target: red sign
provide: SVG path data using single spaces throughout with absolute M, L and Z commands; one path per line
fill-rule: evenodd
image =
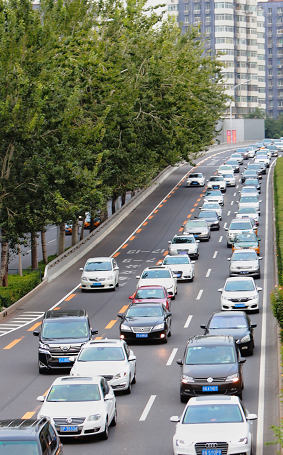
M 236 130 L 232 130 L 232 142 L 236 142 Z
M 227 130 L 227 143 L 230 143 L 231 141 L 231 130 Z

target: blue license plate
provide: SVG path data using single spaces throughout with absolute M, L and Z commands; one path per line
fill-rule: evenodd
M 78 430 L 78 426 L 60 426 L 60 432 L 77 432 Z
M 181 276 L 181 274 L 175 274 L 174 273 L 175 277 L 180 278 Z
M 178 254 L 188 254 L 188 252 L 186 251 L 179 251 Z
M 219 185 L 213 185 L 213 189 L 219 189 Z
M 92 285 L 93 287 L 97 287 L 101 286 L 101 282 L 96 282 L 98 283 L 93 283 Z
M 248 274 L 250 272 L 246 271 L 241 271 L 241 274 Z
M 198 182 L 192 182 L 192 185 L 198 185 Z
M 241 308 L 245 307 L 245 304 L 243 303 L 235 303 L 235 308 Z
M 217 392 L 218 390 L 218 386 L 203 386 L 202 389 L 203 392 Z
M 64 358 L 59 358 L 59 363 L 69 363 L 70 362 L 69 357 L 62 357 Z
M 222 450 L 220 449 L 203 449 L 202 451 L 202 455 L 222 455 Z
M 148 334 L 146 333 L 137 333 L 136 336 L 136 338 L 147 338 L 148 336 Z

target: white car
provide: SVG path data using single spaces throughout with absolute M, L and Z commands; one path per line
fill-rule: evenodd
M 215 176 L 211 176 L 207 182 L 207 189 L 212 189 L 221 190 L 222 192 L 226 192 L 226 189 L 227 185 L 222 175 L 217 175 Z
M 220 220 L 222 219 L 222 209 L 220 205 L 216 202 L 204 202 L 202 206 L 200 207 L 201 211 L 215 211 L 217 214 Z
M 237 160 L 237 161 L 240 165 L 243 164 L 243 156 L 240 154 L 235 153 L 231 155 L 229 159 L 232 160 Z
M 259 311 L 259 295 L 258 291 L 262 291 L 262 288 L 256 286 L 253 277 L 231 277 L 227 278 L 225 284 L 223 288 L 218 289 L 218 292 L 221 292 L 221 310 L 254 310 Z
M 260 266 L 259 261 L 263 258 L 258 256 L 255 250 L 251 249 L 241 249 L 239 250 L 235 250 L 231 258 L 226 259 L 230 261 L 229 272 L 229 276 L 240 276 L 238 275 L 252 276 L 260 279 Z
M 190 234 L 182 234 L 178 235 L 175 235 L 172 240 L 173 241 L 168 241 L 169 247 L 169 253 L 170 255 L 181 254 L 187 254 L 192 258 L 198 259 L 199 255 L 199 245 L 200 241 L 195 239 L 194 235 Z
M 195 276 L 194 267 L 195 261 L 191 261 L 189 256 L 186 254 L 179 254 L 174 256 L 170 255 L 165 256 L 162 265 L 170 267 L 175 277 L 179 280 L 188 280 L 193 281 Z
M 173 449 L 174 455 L 186 454 L 187 455 L 203 455 L 240 454 L 251 455 L 252 451 L 252 436 L 250 426 L 250 422 L 257 419 L 257 414 L 250 414 L 243 406 L 240 400 L 237 396 L 220 395 L 219 396 L 207 395 L 209 396 L 194 397 L 189 400 L 183 412 L 181 417 L 175 416 L 170 417 L 170 421 L 176 422 L 176 430 L 173 439 Z
M 260 214 L 260 203 L 263 201 L 259 200 L 259 199 L 257 195 L 253 195 L 249 196 L 248 195 L 246 196 L 241 196 L 239 202 L 238 200 L 238 205 L 239 209 L 243 207 L 254 207 L 256 211 Z
M 257 226 L 258 226 L 259 222 L 259 215 L 255 208 L 251 207 L 243 207 L 239 209 L 238 212 L 235 212 L 237 220 L 238 219 L 243 219 L 252 218 Z
M 194 173 L 189 174 L 187 180 L 187 186 L 204 186 L 205 184 L 205 178 L 202 173 L 198 173 L 194 172 Z
M 256 146 L 251 146 L 247 148 L 248 156 L 249 158 L 253 158 L 255 155 L 257 148 Z
M 117 420 L 116 399 L 112 388 L 103 377 L 80 377 L 64 376 L 56 379 L 51 386 L 46 396 L 40 396 L 36 399 L 43 403 L 37 417 L 38 419 L 44 417 L 50 419 L 54 425 L 60 437 L 67 437 L 88 436 L 100 434 L 103 439 L 108 439 L 109 425 L 115 426 Z
M 224 172 L 222 175 L 224 179 L 226 182 L 227 186 L 235 187 L 236 185 L 236 176 L 235 178 L 234 173 L 228 173 L 228 172 L 224 174 Z
M 107 339 L 101 340 L 93 340 L 86 343 L 82 348 L 71 370 L 70 375 L 73 376 L 103 376 L 114 391 L 124 391 L 129 395 L 131 392 L 132 384 L 136 384 L 136 357 L 133 352 L 123 340 Z
M 244 186 L 243 186 L 241 191 L 239 191 L 240 195 L 240 197 L 247 195 L 252 195 L 259 196 L 259 192 L 257 190 L 255 186 L 250 186 L 246 185 Z
M 160 285 L 164 286 L 167 290 L 168 294 L 172 296 L 172 300 L 174 300 L 177 293 L 177 279 L 171 270 L 168 266 L 155 266 L 151 267 L 148 267 L 144 269 L 141 276 L 135 276 L 139 280 L 137 284 L 137 289 L 141 286 Z
M 234 175 L 234 170 L 232 166 L 230 165 L 229 165 L 223 164 L 225 165 L 221 165 L 218 169 L 218 171 L 217 171 L 219 175 L 223 175 L 225 173 L 233 173 Z
M 216 202 L 220 204 L 222 206 L 224 206 L 224 197 L 221 191 L 219 190 L 207 190 L 204 196 L 204 202 Z
M 110 257 L 98 257 L 94 258 L 89 258 L 86 262 L 84 268 L 79 268 L 83 272 L 81 278 L 81 291 L 99 289 L 111 289 L 114 291 L 119 285 L 119 268 L 115 259 Z
M 260 155 L 256 155 L 254 159 L 254 163 L 257 164 L 264 163 L 264 165 L 268 168 L 270 165 L 270 159 L 267 155 L 259 154 Z
M 233 219 L 230 224 L 229 228 L 226 227 L 225 229 L 227 232 L 226 238 L 227 240 L 227 246 L 228 248 L 232 246 L 233 241 L 237 234 L 240 234 L 244 232 L 247 233 L 253 233 L 257 229 L 256 228 L 250 219 L 243 219 L 245 220 L 239 219 Z

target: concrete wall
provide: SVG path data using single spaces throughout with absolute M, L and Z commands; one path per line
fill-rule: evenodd
M 265 138 L 265 123 L 264 119 L 236 119 L 232 118 L 232 131 L 235 130 L 236 132 L 236 140 L 237 142 L 261 140 L 261 139 Z M 231 125 L 229 117 L 220 122 L 217 126 L 218 132 L 222 128 L 221 132 L 216 136 L 216 140 L 218 140 L 222 143 L 227 143 L 227 131 L 230 130 Z

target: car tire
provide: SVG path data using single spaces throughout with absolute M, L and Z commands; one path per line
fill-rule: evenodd
M 39 366 L 39 374 L 45 374 L 46 373 L 46 369 Z
M 119 282 L 117 280 L 116 287 L 119 287 Z
M 257 276 L 258 280 L 259 279 L 261 278 L 261 274 L 259 273 Z
M 227 248 L 232 248 L 232 244 L 231 246 L 227 241 Z
M 175 300 L 175 295 L 171 297 L 171 300 Z
M 240 399 L 241 401 L 242 399 L 242 390 L 238 395 L 238 396 Z
M 192 278 L 188 281 L 193 282 L 194 280 L 194 276 L 192 276 Z
M 180 393 L 180 399 L 181 403 L 187 403 L 188 399 L 188 398 Z
M 162 344 L 167 344 L 168 340 L 168 335 L 165 335 L 165 339 L 164 337 L 162 341 L 164 343 Z
M 134 376 L 131 383 L 134 384 L 136 384 L 136 370 L 135 368 L 134 375 Z
M 109 429 L 108 418 L 107 416 L 105 423 L 105 429 L 101 434 L 101 439 L 103 440 L 107 440 L 109 436 Z
M 125 391 L 125 394 L 129 395 L 130 393 L 131 395 L 132 388 L 132 384 L 130 380 L 129 383 L 128 387 Z
M 116 285 L 112 288 L 112 292 L 115 292 L 116 290 Z
M 82 293 L 86 292 L 86 290 L 82 288 L 81 287 L 81 291 Z
M 115 405 L 115 409 L 113 418 L 110 425 L 114 427 L 116 426 L 117 422 L 117 408 Z

